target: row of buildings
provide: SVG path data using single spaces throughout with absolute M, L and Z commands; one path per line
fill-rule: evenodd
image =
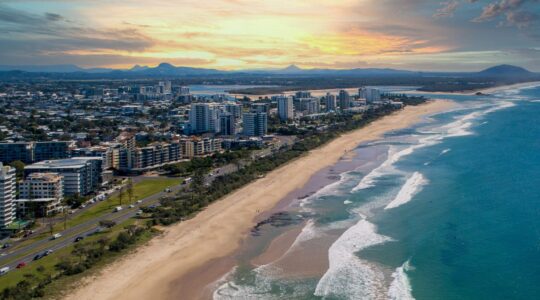
M 18 182 L 15 168 L 0 163 L 0 229 L 12 223 L 16 215 L 31 218 L 43 217 L 62 211 L 64 197 L 71 196 L 85 196 L 97 192 L 104 182 L 112 178 L 107 178 L 107 173 L 103 168 L 103 160 L 98 157 L 75 157 L 66 159 L 52 160 L 46 160 L 25 166 L 23 179 Z

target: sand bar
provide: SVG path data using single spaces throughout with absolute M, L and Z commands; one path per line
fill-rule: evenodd
M 376 121 L 365 127 L 344 135 L 304 156 L 289 163 L 271 172 L 265 177 L 245 186 L 211 205 L 192 219 L 166 228 L 164 233 L 122 259 L 104 268 L 98 275 L 86 278 L 77 289 L 67 296 L 66 299 L 86 300 L 93 299 L 178 299 L 178 292 L 175 288 L 178 279 L 217 258 L 229 256 L 236 250 L 254 225 L 254 220 L 260 212 L 270 210 L 289 193 L 304 186 L 313 174 L 336 163 L 346 152 L 361 143 L 378 139 L 388 132 L 409 127 L 422 120 L 425 116 L 451 109 L 454 105 L 452 101 L 437 100 L 418 106 L 409 106 L 400 111 Z

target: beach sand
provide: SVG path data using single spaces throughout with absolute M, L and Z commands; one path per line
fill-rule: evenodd
M 385 133 L 409 127 L 418 122 L 428 115 L 451 109 L 454 105 L 452 101 L 437 100 L 418 106 L 409 106 L 400 111 L 376 121 L 365 127 L 344 135 L 325 145 L 271 172 L 264 177 L 236 191 L 211 205 L 194 218 L 166 228 L 164 233 L 133 253 L 106 267 L 97 275 L 84 279 L 79 287 L 69 294 L 66 299 L 84 300 L 89 299 L 191 299 L 200 297 L 201 293 L 197 290 L 218 279 L 233 266 L 233 260 L 226 259 L 220 266 L 212 266 L 212 261 L 221 258 L 231 256 L 249 234 L 259 213 L 270 210 L 291 192 L 304 186 L 313 174 L 336 163 L 349 150 L 361 143 L 381 138 Z M 189 273 L 189 278 L 180 281 Z

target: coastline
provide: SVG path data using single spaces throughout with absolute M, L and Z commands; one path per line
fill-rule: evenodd
M 452 92 L 436 92 L 422 91 L 418 90 L 414 91 L 415 94 L 428 95 L 460 95 L 469 96 L 474 95 L 477 93 L 481 93 L 487 95 L 498 92 L 503 90 L 528 88 L 538 86 L 540 85 L 540 81 L 529 81 L 531 82 L 526 82 L 513 84 L 503 85 L 486 88 Z
M 406 128 L 420 121 L 426 116 L 450 109 L 453 105 L 452 101 L 437 100 L 418 106 L 408 106 L 403 110 L 375 121 L 367 126 L 343 135 L 329 143 L 271 172 L 265 177 L 249 184 L 211 205 L 192 219 L 177 224 L 165 229 L 165 233 L 131 254 L 103 269 L 99 275 L 87 278 L 83 281 L 83 285 L 67 296 L 66 299 L 145 299 L 149 298 L 164 299 L 174 298 L 172 293 L 178 288 L 178 279 L 191 272 L 197 273 L 197 269 L 215 259 L 229 256 L 234 253 L 255 223 L 256 217 L 261 213 L 272 209 L 289 193 L 305 185 L 312 175 L 324 168 L 335 164 L 347 151 L 361 143 L 381 138 L 386 132 Z M 190 281 L 198 281 L 192 277 Z

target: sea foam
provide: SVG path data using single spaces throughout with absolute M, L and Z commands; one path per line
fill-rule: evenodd
M 356 224 L 344 232 L 332 245 L 329 250 L 329 268 L 318 283 L 314 295 L 322 297 L 342 297 L 348 299 L 373 299 L 379 297 L 382 291 L 386 291 L 384 273 L 377 266 L 359 258 L 355 253 L 368 247 L 386 242 L 391 240 L 391 238 L 376 233 L 376 226 L 363 218 Z
M 393 300 L 413 300 L 411 284 L 406 272 L 411 269 L 410 262 L 408 261 L 403 264 L 403 265 L 399 267 L 393 272 L 392 276 L 393 280 L 389 287 L 388 294 L 388 299 Z
M 390 209 L 398 207 L 410 201 L 413 197 L 415 195 L 429 182 L 421 173 L 415 172 L 411 177 L 407 179 L 407 180 L 398 193 L 394 200 L 389 203 L 384 209 Z

